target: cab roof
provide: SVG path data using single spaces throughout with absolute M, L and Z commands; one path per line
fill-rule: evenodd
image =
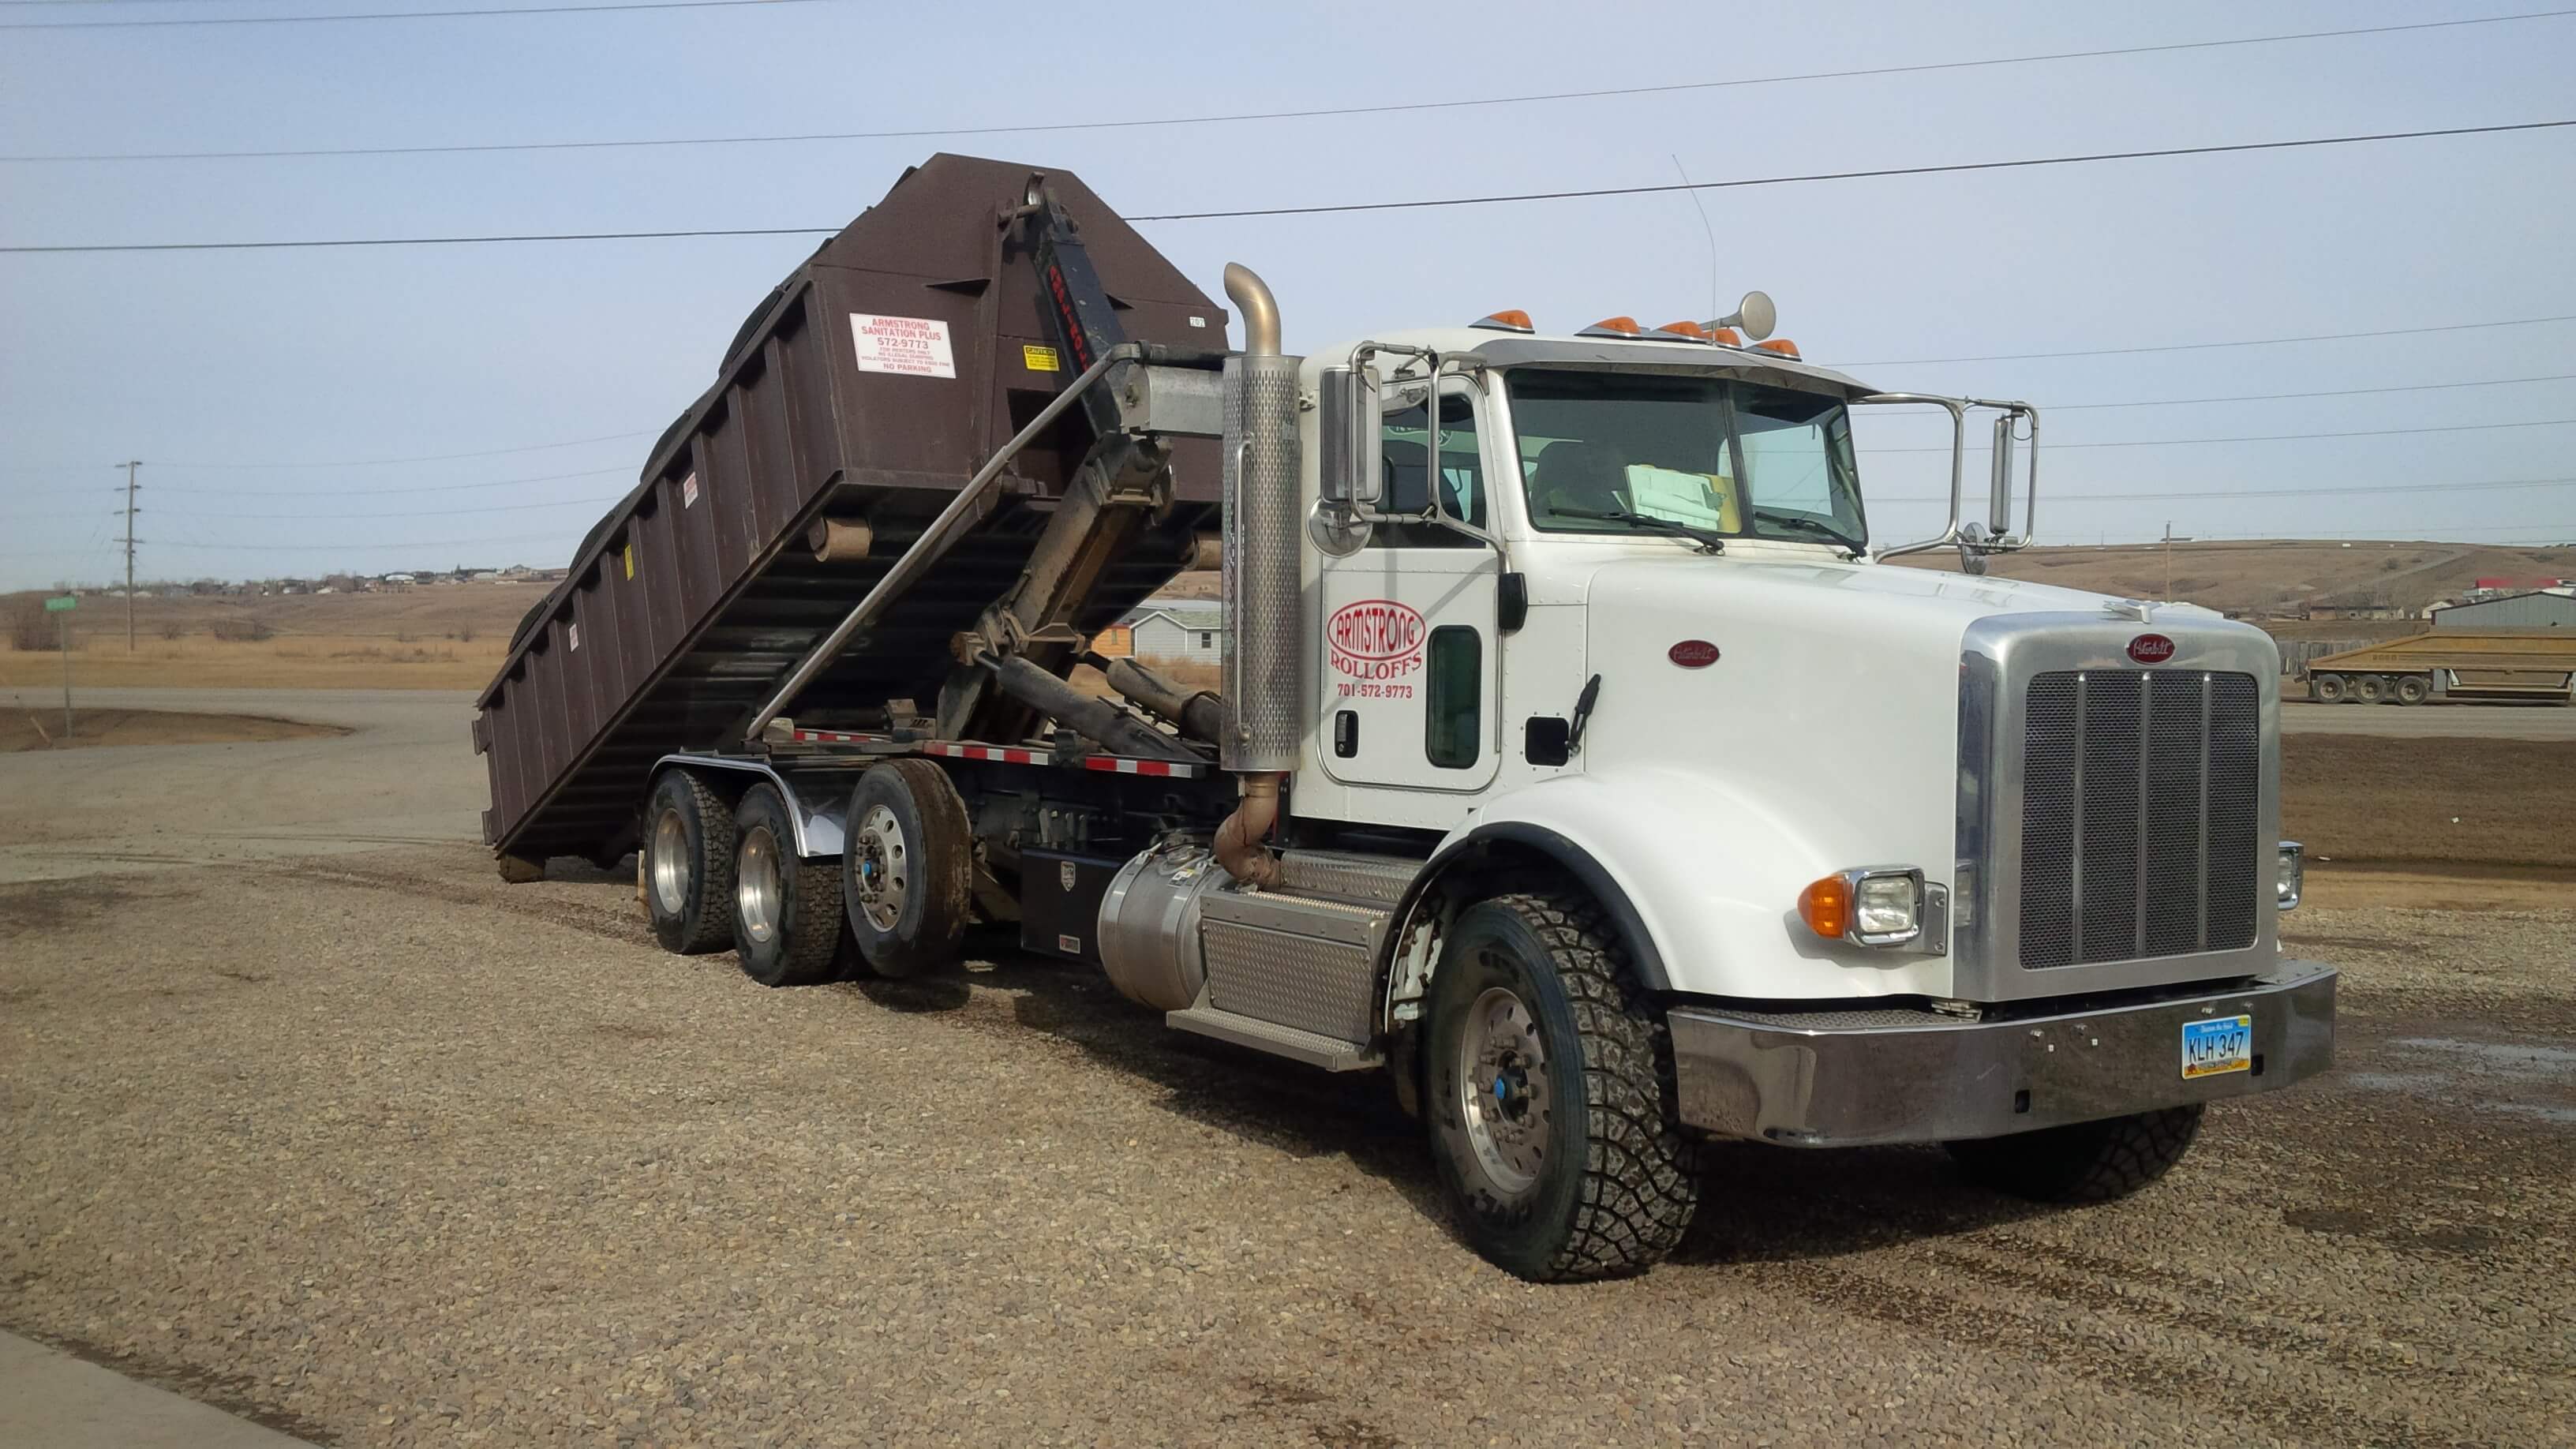
M 1548 365 L 1684 372 L 1837 395 L 1849 400 L 1874 394 L 1879 390 L 1838 371 L 1763 351 L 1674 338 L 1641 337 L 1637 339 L 1505 332 L 1483 327 L 1422 328 L 1376 334 L 1315 351 L 1307 359 L 1309 367 L 1336 367 L 1364 342 L 1425 348 L 1446 356 L 1472 355 L 1493 366 Z

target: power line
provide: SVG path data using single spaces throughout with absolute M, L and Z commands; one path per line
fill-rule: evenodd
M 0 22 L 0 30 L 46 30 L 193 27 L 240 25 L 262 25 L 419 19 L 483 18 L 609 12 L 623 12 L 838 3 L 834 0 L 622 0 L 618 3 L 471 9 L 250 17 L 198 17 L 115 20 Z
M 2046 495 L 2050 505 L 2072 503 L 2154 501 L 2170 499 L 2255 498 L 2332 495 L 2341 496 L 2526 489 L 2576 484 L 2576 477 L 2446 483 L 2304 487 L 2277 489 L 2158 490 L 2128 493 L 2078 493 L 2055 491 Z M 1948 495 L 1903 495 L 1866 494 L 1869 503 L 1947 504 Z
M 1835 366 L 1847 368 L 2020 360 L 2037 360 L 2187 351 L 2326 341 L 2355 340 L 2576 321 L 2576 313 L 2537 317 L 2329 334 L 2314 334 L 2220 341 L 2032 353 L 1933 358 L 1884 359 L 1837 362 Z
M 277 520 L 326 519 L 357 520 L 437 517 L 566 507 L 579 505 L 598 506 L 618 501 L 619 494 L 610 496 L 564 499 L 545 502 L 375 513 L 204 513 L 161 511 L 164 518 L 207 519 Z
M 634 470 L 620 467 L 472 483 L 412 486 L 363 490 L 327 489 L 283 490 L 162 487 L 160 492 L 233 497 L 356 497 L 463 491 L 629 473 Z
M 2198 438 L 2072 442 L 2052 442 L 2047 445 L 2051 451 L 2093 448 L 2134 447 L 2362 437 L 2458 432 L 2576 424 L 2576 418 L 2389 429 Z M 1879 447 L 1858 450 L 1867 453 L 1949 453 L 1950 446 Z
M 652 436 L 656 433 L 650 429 L 532 445 L 436 455 L 332 461 L 262 462 L 180 462 L 156 465 L 161 467 L 207 470 L 264 470 L 385 466 L 478 459 Z
M 2557 374 L 2517 378 L 2312 391 L 2214 397 L 2043 405 L 2043 412 L 2053 412 L 2302 399 L 2486 387 L 2569 380 L 2576 380 L 2576 374 Z
M 1696 183 L 1678 183 L 1394 201 L 1340 203 L 1137 215 L 1125 219 L 1139 223 L 1374 212 L 1613 197 L 2049 167 L 2147 159 L 2162 159 L 2545 130 L 2576 126 L 2576 118 L 2544 121 L 2270 141 L 1801 174 Z M 773 227 L 769 228 L 709 228 L 644 231 L 211 242 L 184 242 L 0 246 L 0 254 L 198 251 L 585 241 L 835 234 L 840 227 Z
M 1076 132 L 1345 117 L 1561 102 L 1900 75 L 2363 36 L 2564 18 L 2576 12 L 2564 9 L 2494 16 L 2217 39 L 1701 81 L 1418 102 L 1106 120 L 849 132 L 817 132 L 688 137 L 218 151 L 101 153 L 0 156 L 0 162 L 46 163 L 305 158 L 784 144 Z
M 530 542 L 557 538 L 562 535 L 555 531 L 462 539 L 409 540 L 385 543 L 329 544 L 236 543 L 172 543 L 157 546 L 205 551 L 259 552 L 275 550 L 317 552 L 349 552 L 422 549 Z

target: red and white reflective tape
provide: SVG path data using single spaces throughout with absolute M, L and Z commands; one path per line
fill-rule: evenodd
M 1028 749 L 928 741 L 913 745 L 919 753 L 952 758 L 1023 765 L 1052 765 L 1056 762 L 1050 753 Z M 1207 772 L 1206 767 L 1192 763 L 1089 755 L 1078 762 L 1083 768 L 1096 771 L 1166 778 L 1203 778 Z M 887 735 L 796 729 L 791 732 L 792 741 L 801 744 L 881 744 L 893 742 Z

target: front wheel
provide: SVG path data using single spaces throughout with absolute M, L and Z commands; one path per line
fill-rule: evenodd
M 1945 1143 L 1968 1177 L 1987 1187 L 2035 1201 L 2061 1203 L 2099 1203 L 2125 1197 L 2160 1179 L 2182 1159 L 2196 1136 L 2204 1116 L 2203 1104 L 2190 1105 L 1992 1138 Z
M 1671 1047 L 1661 1015 L 1632 979 L 1615 934 L 1591 902 L 1513 894 L 1481 902 L 1462 912 L 1444 944 L 1432 986 L 1425 1115 L 1440 1176 L 1471 1245 L 1495 1264 L 1531 1281 L 1576 1281 L 1640 1272 L 1665 1256 L 1682 1238 L 1696 1205 L 1695 1153 L 1671 1114 Z

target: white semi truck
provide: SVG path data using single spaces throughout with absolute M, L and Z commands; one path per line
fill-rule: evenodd
M 2275 927 L 2300 893 L 2299 847 L 2278 840 L 2277 652 L 2265 633 L 2209 613 L 1984 577 L 1983 560 L 2031 537 L 2035 415 L 2027 405 L 1885 393 L 1772 342 L 1765 299 L 1722 321 L 1545 333 L 1514 312 L 1282 355 L 1279 309 L 1251 271 L 1226 269 L 1245 347 L 1190 347 L 1226 320 L 1069 176 L 938 157 L 776 292 L 520 638 L 476 728 L 494 763 L 493 840 L 510 875 L 557 853 L 638 854 L 639 889 L 661 941 L 678 952 L 731 948 L 764 983 L 937 970 L 976 921 L 1017 921 L 1026 948 L 1091 964 L 1171 1026 L 1334 1071 L 1383 1070 L 1418 1117 L 1466 1236 L 1495 1263 L 1537 1281 L 1637 1272 L 1674 1247 L 1694 1212 L 1698 1144 L 1719 1137 L 1805 1148 L 1940 1142 L 1977 1181 L 2042 1201 L 2107 1200 L 2157 1180 L 2185 1154 L 2209 1101 L 2288 1087 L 2331 1063 L 2336 972 L 2281 957 Z M 1874 547 L 1850 430 L 1855 408 L 1934 403 L 1953 419 L 1950 527 L 1922 543 Z M 1176 570 L 1218 561 L 1227 615 L 1222 689 L 1194 690 L 1084 641 Z M 976 274 L 962 242 L 932 239 L 909 273 L 878 258 L 961 211 L 998 236 Z M 1961 461 L 1971 414 L 1995 420 L 1984 518 L 1964 517 Z M 927 431 L 956 463 L 905 469 L 887 450 Z M 1954 549 L 1961 572 L 1889 566 L 1893 553 Z M 1087 661 L 1111 695 L 1066 682 Z

